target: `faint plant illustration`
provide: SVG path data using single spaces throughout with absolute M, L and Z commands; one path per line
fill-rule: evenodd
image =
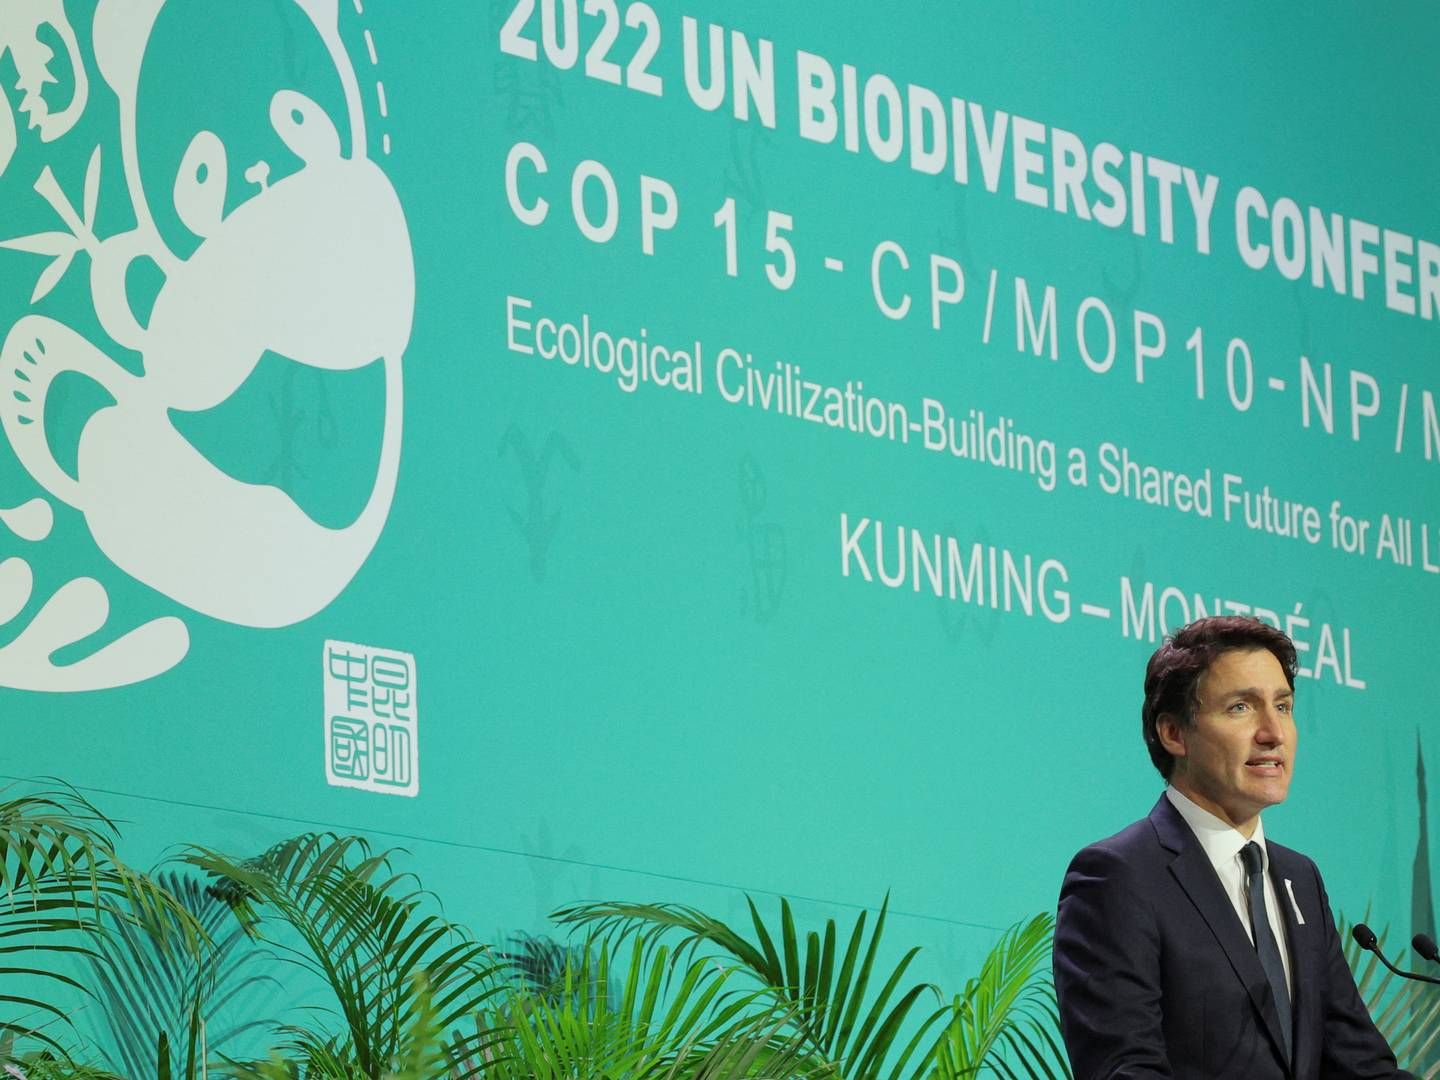
M 557 457 L 577 473 L 581 470 L 581 461 L 563 435 L 553 432 L 548 435 L 538 455 L 534 451 L 527 434 L 512 422 L 502 438 L 498 453 L 501 458 L 511 455 L 519 467 L 527 495 L 526 509 L 522 512 L 507 506 L 511 519 L 525 540 L 530 556 L 530 572 L 537 582 L 543 581 L 550 547 L 559 524 L 560 512 L 547 510 L 546 486 Z
M 571 844 L 559 850 L 548 819 L 542 818 L 539 823 L 537 836 L 533 839 L 522 833 L 523 850 L 532 857 L 524 859 L 533 880 L 536 900 L 536 914 L 542 918 L 557 907 L 558 886 L 562 878 L 574 870 L 574 865 L 584 859 L 584 852 L 577 845 Z
M 493 79 L 494 90 L 505 106 L 506 130 L 512 136 L 525 134 L 550 136 L 555 133 L 555 110 L 563 105 L 563 88 L 557 71 L 547 63 L 526 61 L 512 56 L 499 56 L 495 63 Z M 513 0 L 490 0 L 489 18 L 492 35 L 497 33 L 514 8 Z
M 984 604 L 964 604 L 943 596 L 936 599 L 937 612 L 943 634 L 951 643 L 959 643 L 972 633 L 986 650 L 993 646 L 1002 624 L 1000 609 Z M 987 525 L 981 520 L 973 528 L 974 539 L 987 548 L 993 543 Z M 942 533 L 951 536 L 959 536 L 958 526 L 951 520 L 942 524 Z
M 271 0 L 274 13 L 282 28 L 282 44 L 281 49 L 286 69 L 286 73 L 293 85 L 300 85 L 307 77 L 309 65 L 308 55 L 299 47 L 299 38 L 292 20 L 293 7 L 288 0 Z
M 1298 356 L 1312 356 L 1312 323 L 1308 301 L 1313 295 L 1313 291 L 1303 279 L 1294 281 L 1291 292 L 1296 306 L 1298 325 Z
M 968 186 L 956 184 L 951 177 L 943 173 L 934 179 L 941 192 L 941 200 L 946 206 L 936 216 L 936 239 L 938 251 L 957 254 L 962 265 L 968 272 L 980 265 L 971 243 L 968 218 Z
M 773 620 L 783 597 L 788 573 L 788 558 L 785 529 L 781 524 L 762 519 L 767 507 L 768 493 L 764 474 L 755 458 L 747 452 L 739 462 L 740 510 L 738 530 L 746 556 L 746 581 L 741 590 L 741 614 L 763 625 Z
M 1113 312 L 1128 312 L 1138 296 L 1144 280 L 1143 253 L 1140 238 L 1132 234 L 1130 238 L 1131 262 L 1129 281 L 1121 283 L 1112 273 L 1108 265 L 1101 267 L 1102 288 L 1102 295 Z
M 735 197 L 739 221 L 747 221 L 766 215 L 771 208 L 766 197 L 764 172 L 761 166 L 761 155 L 773 144 L 773 132 L 762 126 L 740 122 L 736 120 L 729 127 L 729 155 L 723 179 L 725 195 Z
M 321 448 L 332 448 L 338 435 L 335 417 L 330 405 L 326 382 L 320 371 L 310 371 L 314 397 L 314 419 L 306 428 L 311 413 L 298 403 L 296 385 L 302 369 L 295 365 L 287 365 L 279 389 L 270 395 L 269 402 L 277 433 L 278 447 L 275 460 L 265 475 L 264 482 L 277 484 L 290 491 L 295 478 L 307 478 L 308 474 L 300 463 L 301 449 L 307 432 Z

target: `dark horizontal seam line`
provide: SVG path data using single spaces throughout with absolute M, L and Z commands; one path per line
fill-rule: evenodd
M 739 891 L 746 894 L 766 895 L 798 902 L 821 904 L 856 911 L 874 911 L 874 907 L 851 902 L 784 893 L 764 888 L 745 888 L 728 883 L 543 854 L 375 828 L 366 831 L 377 835 L 499 855 L 540 860 L 567 865 L 647 877 L 706 887 Z M 242 810 L 224 806 L 122 791 L 95 786 L 74 784 L 76 790 L 168 805 L 213 811 L 348 832 L 350 827 L 338 823 L 298 818 L 261 811 Z M 1000 933 L 1008 928 L 891 908 L 887 915 Z M 39 785 L 37 778 L 0 773 L 0 779 Z

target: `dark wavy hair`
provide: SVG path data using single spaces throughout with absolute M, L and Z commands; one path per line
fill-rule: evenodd
M 1198 680 L 1222 653 L 1265 649 L 1276 657 L 1293 692 L 1297 668 L 1296 650 L 1289 637 L 1278 629 L 1253 618 L 1240 616 L 1216 616 L 1196 620 L 1170 635 L 1151 656 L 1146 668 L 1142 714 L 1142 734 L 1152 762 L 1168 782 L 1176 760 L 1163 746 L 1156 730 L 1158 718 L 1167 713 L 1176 716 L 1185 727 L 1193 725 L 1198 699 Z

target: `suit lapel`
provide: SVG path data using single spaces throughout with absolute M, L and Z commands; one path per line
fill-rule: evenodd
M 1270 863 L 1270 874 L 1287 936 L 1292 988 L 1292 1009 L 1295 1020 L 1294 1040 L 1296 1075 L 1305 1075 L 1300 1070 L 1308 1062 L 1309 1026 L 1315 1015 L 1307 998 L 1307 989 L 1320 985 L 1318 970 L 1320 959 L 1311 948 L 1314 938 L 1308 933 L 1319 914 L 1319 903 L 1312 904 L 1303 887 L 1307 877 L 1302 863 L 1293 858 L 1289 851 L 1274 843 L 1267 841 Z M 1297 905 L 1301 918 L 1308 919 L 1305 926 L 1297 924 Z M 1291 892 L 1295 883 L 1300 883 L 1300 893 Z
M 1251 941 L 1204 850 L 1188 825 L 1166 796 L 1162 795 L 1150 816 L 1160 843 L 1175 856 L 1168 868 L 1197 909 L 1225 954 L 1236 976 L 1241 982 L 1259 1014 L 1281 1060 L 1285 1058 L 1284 1043 L 1267 976 Z

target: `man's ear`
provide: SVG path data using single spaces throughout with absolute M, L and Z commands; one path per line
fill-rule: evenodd
M 1178 717 L 1172 713 L 1162 713 L 1156 720 L 1156 734 L 1162 746 L 1173 758 L 1184 758 L 1188 753 L 1184 736 L 1186 730 Z

